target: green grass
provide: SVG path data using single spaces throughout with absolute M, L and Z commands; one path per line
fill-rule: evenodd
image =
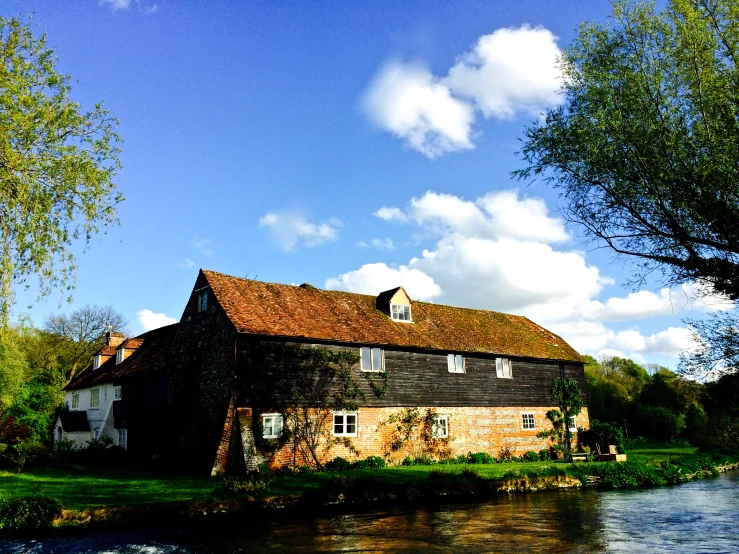
M 84 509 L 117 506 L 132 506 L 150 503 L 189 500 L 198 500 L 209 498 L 217 483 L 214 479 L 207 477 L 165 477 L 143 472 L 74 466 L 65 469 L 45 468 L 36 468 L 20 474 L 0 470 L 0 498 L 9 498 L 27 495 L 40 495 L 52 498 L 60 502 L 66 509 Z
M 207 477 L 176 476 L 170 477 L 137 471 L 72 466 L 64 469 L 46 468 L 34 468 L 20 474 L 0 471 L 0 499 L 26 495 L 43 495 L 59 501 L 66 508 L 79 510 L 83 509 L 118 506 L 133 506 L 161 502 L 213 499 L 211 494 L 221 481 Z M 459 474 L 466 468 L 472 469 L 485 479 L 500 479 L 510 475 L 541 475 L 550 472 L 567 472 L 573 465 L 560 461 L 489 464 L 465 464 L 398 466 L 381 469 L 353 470 L 337 473 L 310 473 L 272 478 L 269 486 L 260 496 L 298 495 L 321 489 L 338 476 L 351 479 L 375 476 L 390 485 L 411 485 L 426 482 L 432 470 Z M 677 445 L 661 445 L 650 447 L 640 444 L 638 448 L 626 450 L 629 460 L 650 464 L 688 456 L 696 452 L 696 448 Z

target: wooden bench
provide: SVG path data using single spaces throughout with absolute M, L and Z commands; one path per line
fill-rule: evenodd
M 584 453 L 570 453 L 569 458 L 570 463 L 579 462 L 588 462 L 589 458 L 588 454 Z

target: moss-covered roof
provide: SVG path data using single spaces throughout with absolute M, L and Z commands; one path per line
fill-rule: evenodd
M 412 323 L 396 322 L 376 308 L 376 296 L 307 287 L 268 283 L 234 277 L 202 269 L 203 274 L 220 304 L 238 332 L 251 334 L 354 343 L 417 348 L 448 352 L 483 353 L 508 356 L 577 361 L 582 361 L 581 356 L 560 337 L 524 317 L 486 310 L 471 309 L 414 301 L 412 308 Z

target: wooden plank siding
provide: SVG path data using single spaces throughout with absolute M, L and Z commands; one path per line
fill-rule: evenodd
M 412 351 L 384 348 L 385 368 L 388 373 L 388 389 L 386 395 L 378 399 L 363 376 L 358 363 L 352 370 L 354 379 L 364 393 L 365 399 L 359 401 L 359 405 L 377 407 L 410 407 L 417 406 L 440 407 L 504 407 L 527 406 L 554 407 L 550 392 L 553 380 L 560 377 L 560 362 L 552 360 L 512 358 L 512 378 L 497 378 L 495 367 L 495 356 L 477 354 L 465 355 L 465 373 L 449 373 L 447 363 L 447 353 L 423 351 Z M 565 366 L 565 376 L 575 378 L 579 383 L 584 405 L 587 401 L 583 364 L 575 362 L 563 362 Z M 309 346 L 351 351 L 359 354 L 360 345 L 345 346 L 334 344 L 313 343 Z M 247 349 L 254 338 L 241 336 L 239 346 L 241 350 Z M 242 375 L 246 378 L 258 378 L 258 368 L 250 368 Z M 378 385 L 382 385 L 384 380 L 370 372 Z M 242 396 L 240 406 L 248 405 L 248 398 Z M 286 341 L 296 344 L 302 344 L 295 341 Z M 372 348 L 378 345 L 365 345 Z

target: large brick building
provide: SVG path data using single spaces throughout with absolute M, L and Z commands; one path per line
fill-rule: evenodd
M 355 354 L 355 362 L 347 369 L 353 385 L 361 391 L 352 410 L 334 410 L 326 398 L 314 400 L 315 405 L 301 406 L 315 439 L 310 453 L 324 463 L 338 455 L 348 459 L 378 455 L 397 461 L 410 454 L 451 455 L 481 451 L 497 456 L 502 450 L 516 454 L 548 447 L 547 441 L 536 437 L 538 432 L 552 427 L 544 414 L 555 405 L 550 396 L 553 379 L 573 377 L 585 391 L 583 358 L 562 339 L 522 316 L 412 301 L 401 287 L 373 296 L 317 289 L 309 285 L 291 286 L 238 278 L 201 270 L 169 353 L 167 407 L 170 448 L 179 458 L 216 472 L 253 467 L 257 463 L 302 465 L 313 461 L 299 439 L 282 430 L 289 428 L 297 406 L 285 406 L 275 389 L 270 397 L 270 384 L 279 378 L 268 359 L 253 356 L 264 344 L 313 346 Z M 587 406 L 570 424 L 572 428 L 588 426 Z

